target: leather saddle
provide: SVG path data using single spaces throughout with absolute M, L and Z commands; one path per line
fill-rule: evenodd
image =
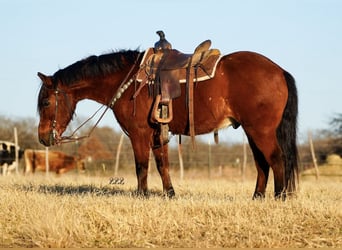
M 189 134 L 192 138 L 194 146 L 195 127 L 194 126 L 194 106 L 193 102 L 194 88 L 194 83 L 210 79 L 214 76 L 217 65 L 221 57 L 219 49 L 210 49 L 211 44 L 211 40 L 206 40 L 197 46 L 193 54 L 185 54 L 175 49 L 168 48 L 164 49 L 159 49 L 149 48 L 145 53 L 140 65 L 140 69 L 137 74 L 136 80 L 140 85 L 133 97 L 134 99 L 143 87 L 148 83 L 150 95 L 154 97 L 154 102 L 151 115 L 151 121 L 160 124 L 160 130 L 157 134 L 156 138 L 161 138 L 162 144 L 168 142 L 168 123 L 173 119 L 172 100 L 181 95 L 181 83 L 186 83 L 186 103 L 189 114 Z
M 206 40 L 197 46 L 193 54 L 186 54 L 174 49 L 167 49 L 155 52 L 153 48 L 148 49 L 145 54 L 140 66 L 141 69 L 137 76 L 137 81 L 142 82 L 141 86 L 147 83 L 152 86 L 151 91 L 154 98 L 161 93 L 161 102 L 167 102 L 172 99 L 179 97 L 181 94 L 181 90 L 180 83 L 186 83 L 188 76 L 188 70 L 194 70 L 194 76 L 192 80 L 195 82 L 206 80 L 213 77 L 217 63 L 220 57 L 220 51 L 217 49 L 210 49 L 211 44 L 211 40 Z
M 202 61 L 204 62 L 209 56 L 215 54 L 219 54 L 219 51 L 216 49 L 209 49 L 211 45 L 211 41 L 210 40 L 206 40 L 197 46 L 193 54 L 184 54 L 177 50 L 164 50 L 164 53 L 160 53 L 163 55 L 161 56 L 165 56 L 165 60 L 162 65 L 160 65 L 161 70 L 164 71 L 172 70 L 177 69 L 182 69 L 186 68 L 190 66 L 194 67 L 195 66 Z
M 168 123 L 173 119 L 172 100 L 181 95 L 181 83 L 186 83 L 185 91 L 186 101 L 186 105 L 188 112 L 188 134 L 191 136 L 194 147 L 195 128 L 194 119 L 194 83 L 210 79 L 214 77 L 217 65 L 221 57 L 219 49 L 210 49 L 211 41 L 207 40 L 198 45 L 192 54 L 185 54 L 177 50 L 173 49 L 171 44 L 166 40 L 164 32 L 160 30 L 156 32 L 159 36 L 160 40 L 156 42 L 154 48 L 150 48 L 145 51 L 143 58 L 140 64 L 140 68 L 136 74 L 135 81 L 140 84 L 133 96 L 134 100 L 144 86 L 148 85 L 149 94 L 154 100 L 150 118 L 151 122 L 159 124 L 158 128 L 153 136 L 156 141 L 156 146 L 159 141 L 161 146 L 169 141 L 168 132 L 169 132 Z

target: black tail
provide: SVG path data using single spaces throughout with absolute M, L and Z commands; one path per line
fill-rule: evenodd
M 296 185 L 298 181 L 298 162 L 297 137 L 297 124 L 298 106 L 298 102 L 297 89 L 295 84 L 295 80 L 290 73 L 284 71 L 284 77 L 285 77 L 288 89 L 288 98 L 287 102 L 280 125 L 277 129 L 277 136 L 278 142 L 281 148 L 283 153 L 283 157 L 285 164 L 285 186 L 288 193 L 294 192 L 296 189 Z

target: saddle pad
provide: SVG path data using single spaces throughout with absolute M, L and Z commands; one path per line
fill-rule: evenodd
M 204 81 L 213 78 L 215 74 L 216 68 L 216 67 L 222 56 L 221 54 L 213 54 L 215 55 L 210 55 L 202 64 L 201 62 L 201 67 L 198 67 L 197 72 L 197 78 L 194 73 L 194 77 L 193 81 L 196 82 Z M 147 62 L 152 61 L 150 60 L 151 56 L 155 53 L 153 48 L 150 48 L 146 50 L 142 60 L 140 64 L 140 69 L 135 80 L 139 82 L 146 81 L 148 73 L 145 70 L 148 66 Z M 186 68 L 181 68 L 179 69 L 174 69 L 178 71 L 179 71 L 179 83 L 186 83 Z

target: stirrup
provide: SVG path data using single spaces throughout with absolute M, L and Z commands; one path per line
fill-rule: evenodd
M 168 123 L 173 119 L 172 100 L 171 98 L 167 103 L 161 103 L 161 95 L 157 95 L 156 98 L 153 108 L 152 113 L 152 121 L 160 123 Z

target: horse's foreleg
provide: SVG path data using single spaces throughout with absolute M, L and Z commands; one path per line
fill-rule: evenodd
M 136 172 L 138 185 L 137 192 L 140 195 L 147 195 L 148 186 L 147 185 L 148 167 L 148 161 L 147 163 L 139 161 L 137 162 L 136 163 Z
M 168 150 L 168 146 L 167 144 L 157 148 L 153 148 L 153 152 L 158 170 L 161 177 L 163 186 L 163 190 L 169 198 L 175 197 L 175 193 L 172 185 L 171 180 L 169 173 L 169 169 Z
M 149 154 L 150 147 L 148 141 L 143 139 L 144 138 L 131 138 L 132 145 L 134 153 L 135 160 L 136 174 L 137 178 L 138 186 L 137 190 L 138 194 L 147 195 L 148 186 L 147 183 L 148 170 Z

